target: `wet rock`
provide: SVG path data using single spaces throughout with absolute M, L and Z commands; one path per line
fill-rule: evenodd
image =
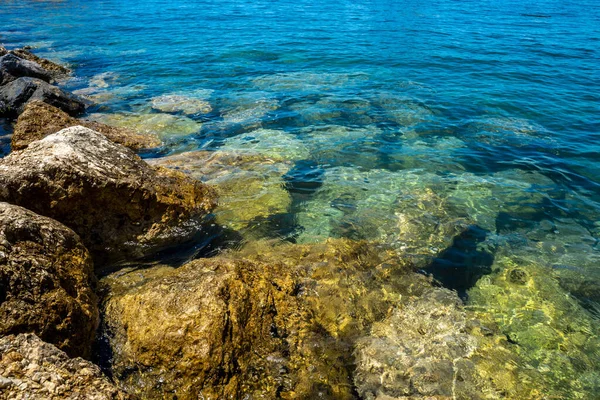
M 544 387 L 544 393 L 550 393 L 559 398 L 593 398 L 600 389 L 600 350 L 599 330 L 596 318 L 574 298 L 564 291 L 550 269 L 525 258 L 512 255 L 503 255 L 496 258 L 493 268 L 495 272 L 480 279 L 475 287 L 469 291 L 468 306 L 474 310 L 474 317 L 485 323 L 495 323 L 514 345 L 515 353 L 528 364 L 536 367 L 539 372 L 538 383 Z
M 164 140 L 175 137 L 179 137 L 193 134 L 198 132 L 203 124 L 190 118 L 183 116 L 179 116 L 163 113 L 154 113 L 136 114 L 132 113 L 112 114 L 104 114 L 96 113 L 89 116 L 91 120 L 117 127 L 121 127 L 133 130 L 141 134 L 150 134 L 157 135 Z
M 39 64 L 43 69 L 47 71 L 56 79 L 68 75 L 71 71 L 67 68 L 63 66 L 46 59 L 38 56 L 34 54 L 25 48 L 15 49 L 9 52 L 23 59 Z
M 91 257 L 79 238 L 73 231 L 56 221 L 36 214 L 24 208 L 0 202 L 0 335 L 14 334 L 31 331 L 46 341 L 55 345 L 72 356 L 89 356 L 92 343 L 98 323 L 97 299 L 93 290 L 96 284 Z
M 87 128 L 79 126 L 65 129 L 32 143 L 24 150 L 13 153 L 0 161 L 0 199 L 26 207 L 38 213 L 61 221 L 78 233 L 95 258 L 97 264 L 126 257 L 131 258 L 140 257 L 188 240 L 203 231 L 202 222 L 215 204 L 215 195 L 211 188 L 178 172 L 161 168 L 153 169 L 130 150 L 108 140 L 102 135 Z
M 153 165 L 163 166 L 181 171 L 216 188 L 219 195 L 219 204 L 215 211 L 216 219 L 219 224 L 238 230 L 247 227 L 250 222 L 256 219 L 267 218 L 272 215 L 286 212 L 291 203 L 291 196 L 285 188 L 282 177 L 291 167 L 290 163 L 275 161 L 258 153 L 216 151 L 218 152 L 193 151 L 149 161 Z
M 15 118 L 22 113 L 27 103 L 34 100 L 39 100 L 58 108 L 70 115 L 75 116 L 83 113 L 85 109 L 85 105 L 79 98 L 45 82 L 39 79 L 26 77 L 18 79 L 5 85 L 0 88 L 0 102 L 5 102 L 5 110 L 0 116 L 3 117 Z
M 33 334 L 8 335 L 0 339 L 0 399 L 7 400 L 45 399 L 54 400 L 66 399 L 75 400 L 120 400 L 131 399 L 128 395 L 118 389 L 105 377 L 97 366 L 81 358 L 70 358 L 63 352 L 52 345 L 44 342 Z
M 143 270 L 122 271 L 104 278 L 102 284 L 108 294 L 103 304 L 106 311 L 106 333 L 112 350 L 113 372 L 123 386 L 145 398 L 163 398 L 176 395 L 180 399 L 197 398 L 199 393 L 206 398 L 325 398 L 354 399 L 351 376 L 354 363 L 352 352 L 354 341 L 365 334 L 373 322 L 384 319 L 393 304 L 402 297 L 431 284 L 425 276 L 410 273 L 410 265 L 386 251 L 366 243 L 339 240 L 315 245 L 274 245 L 268 242 L 254 242 L 240 252 L 232 252 L 210 259 L 197 260 L 177 269 L 161 266 Z
M 535 382 L 539 375 L 513 353 L 511 346 L 495 328 L 493 324 L 489 326 L 482 325 L 466 311 L 456 293 L 440 288 L 428 288 L 417 296 L 406 297 L 387 319 L 374 324 L 370 335 L 358 340 L 356 347 L 356 371 L 354 379 L 358 393 L 364 400 L 421 399 L 496 399 L 500 398 L 517 399 L 530 399 L 539 398 L 540 389 Z
M 13 81 L 21 77 L 27 77 L 38 78 L 49 83 L 52 78 L 49 72 L 44 69 L 37 63 L 23 59 L 13 54 L 6 54 L 0 58 L 0 85 L 3 85 Z
M 6 55 L 8 53 L 7 49 L 1 46 L 0 47 L 0 57 Z
M 206 100 L 180 95 L 173 94 L 169 95 L 165 95 L 156 97 L 151 100 L 152 108 L 164 112 L 180 112 L 187 115 L 202 114 L 206 114 L 212 111 L 211 105 Z
M 91 129 L 102 134 L 112 141 L 118 143 L 135 151 L 157 147 L 161 144 L 157 136 L 150 134 L 141 134 L 125 128 L 114 127 L 97 122 L 82 120 L 71 117 L 66 113 L 57 108 L 40 101 L 36 100 L 28 103 L 17 121 L 12 138 L 11 146 L 13 150 L 20 150 L 26 147 L 30 143 L 69 127 L 80 125 Z

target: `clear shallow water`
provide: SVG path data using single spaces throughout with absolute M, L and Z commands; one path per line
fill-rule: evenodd
M 530 345 L 533 364 L 549 359 L 543 351 L 548 331 L 536 335 L 513 321 L 525 306 L 519 298 L 498 295 L 507 266 L 517 264 L 535 278 L 529 287 L 559 282 L 561 290 L 575 297 L 585 316 L 595 323 L 600 311 L 600 78 L 600 8 L 594 1 L 540 1 L 530 4 L 514 1 L 366 2 L 334 1 L 126 1 L 0 1 L 0 42 L 8 48 L 27 44 L 36 46 L 40 55 L 72 64 L 76 75 L 66 86 L 101 103 L 89 110 L 94 118 L 159 132 L 167 145 L 152 158 L 194 150 L 218 151 L 263 157 L 230 169 L 244 178 L 229 180 L 204 169 L 200 177 L 210 174 L 210 182 L 223 185 L 227 196 L 221 222 L 245 231 L 248 237 L 281 236 L 300 242 L 321 241 L 331 236 L 381 240 L 410 255 L 447 286 L 458 290 L 473 309 L 488 311 L 512 339 Z M 535 304 L 551 320 L 560 316 L 542 305 L 559 301 L 542 295 Z M 172 95 L 185 96 L 185 105 L 193 98 L 195 107 L 178 107 Z M 569 338 L 562 327 L 551 325 L 552 335 Z M 524 326 L 540 324 L 539 315 L 525 320 Z M 242 203 L 248 204 L 248 214 L 232 212 Z M 189 158 L 174 163 L 191 170 Z

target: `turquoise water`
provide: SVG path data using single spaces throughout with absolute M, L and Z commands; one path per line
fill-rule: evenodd
M 9 48 L 32 44 L 40 55 L 67 63 L 74 68 L 74 78 L 63 85 L 100 103 L 90 108 L 90 117 L 158 132 L 166 146 L 144 157 L 159 158 L 188 151 L 201 150 L 259 154 L 269 162 L 239 168 L 245 173 L 257 173 L 269 182 L 260 194 L 231 189 L 228 199 L 269 203 L 268 207 L 248 216 L 224 214 L 224 221 L 251 237 L 274 236 L 305 243 L 340 237 L 381 240 L 412 257 L 447 286 L 457 290 L 474 309 L 500 307 L 489 297 L 507 265 L 517 263 L 534 275 L 548 277 L 577 302 L 592 322 L 600 316 L 600 8 L 595 1 L 398 1 L 256 1 L 75 0 L 69 1 L 0 1 L 0 43 Z M 495 315 L 508 336 L 519 338 L 519 327 L 501 322 L 524 305 L 507 301 Z M 173 100 L 183 99 L 189 107 L 173 106 Z M 540 297 L 540 305 L 559 300 Z M 560 327 L 551 326 L 557 336 L 563 335 Z M 6 128 L 0 125 L 0 141 Z

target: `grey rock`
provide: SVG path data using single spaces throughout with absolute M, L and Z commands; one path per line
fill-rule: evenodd
M 204 219 L 216 205 L 216 194 L 211 188 L 178 172 L 160 168 L 152 168 L 131 150 L 110 141 L 104 136 L 87 128 L 77 126 L 65 129 L 29 144 L 25 150 L 14 152 L 0 161 L 0 200 L 23 206 L 38 213 L 60 221 L 78 233 L 94 257 L 97 265 L 126 258 L 141 257 L 188 240 L 202 232 Z
M 33 334 L 8 335 L 0 339 L 0 400 L 25 400 L 36 399 L 59 400 L 63 399 L 76 400 L 124 400 L 132 398 L 125 393 L 116 388 L 113 384 L 100 370 L 97 366 L 81 358 L 69 358 L 65 353 L 54 346 L 44 342 Z
M 6 105 L 4 111 L 0 113 L 0 117 L 14 118 L 22 113 L 27 103 L 33 100 L 39 100 L 58 108 L 70 115 L 75 116 L 84 112 L 85 108 L 84 102 L 79 98 L 45 82 L 39 79 L 27 77 L 21 77 L 1 87 L 0 88 L 0 101 Z
M 35 333 L 46 341 L 54 344 L 72 356 L 89 356 L 98 322 L 97 298 L 93 290 L 96 284 L 91 257 L 79 238 L 72 230 L 52 219 L 40 216 L 24 208 L 0 202 L 0 335 L 28 332 Z
M 23 59 L 13 54 L 10 53 L 0 57 L 0 85 L 3 85 L 13 81 L 21 77 L 28 77 L 37 78 L 47 82 L 50 82 L 52 78 L 51 74 L 35 62 Z

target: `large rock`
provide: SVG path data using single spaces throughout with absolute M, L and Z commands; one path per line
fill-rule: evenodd
M 0 339 L 0 400 L 23 400 L 36 399 L 59 400 L 63 399 L 76 400 L 121 400 L 130 399 L 128 395 L 119 390 L 105 377 L 97 366 L 81 358 L 69 358 L 66 354 L 50 344 L 44 342 L 33 334 L 9 335 Z
M 98 323 L 97 299 L 94 293 L 95 281 L 91 257 L 79 238 L 73 231 L 56 221 L 36 214 L 24 208 L 0 202 L 0 335 L 15 334 L 23 332 L 32 332 L 49 342 L 54 344 L 72 356 L 89 356 L 92 343 Z
M 20 150 L 26 147 L 30 143 L 37 140 L 66 128 L 79 125 L 84 126 L 102 134 L 112 141 L 118 143 L 135 151 L 157 147 L 161 144 L 157 136 L 150 134 L 141 134 L 125 128 L 114 127 L 97 122 L 82 120 L 71 117 L 66 113 L 57 108 L 38 100 L 35 100 L 28 103 L 17 121 L 12 138 L 11 145 L 12 150 Z
M 40 57 L 32 53 L 26 48 L 19 49 L 14 49 L 9 52 L 25 60 L 31 61 L 37 63 L 44 69 L 50 73 L 55 79 L 68 75 L 71 71 L 67 68 L 63 66 L 49 60 Z
M 371 324 L 386 317 L 391 306 L 400 298 L 429 283 L 424 276 L 411 273 L 407 265 L 391 254 L 365 243 L 339 240 L 317 245 L 276 245 L 256 242 L 240 253 L 234 252 L 208 259 L 196 260 L 177 269 L 165 266 L 121 271 L 102 279 L 102 289 L 108 293 L 104 300 L 105 324 L 103 331 L 108 343 L 112 373 L 122 387 L 143 398 L 174 398 L 183 399 L 212 398 L 226 399 L 249 398 L 321 398 L 354 399 L 351 376 L 354 366 L 352 352 L 354 341 L 367 333 Z
M 0 47 L 0 57 L 6 55 L 8 53 L 7 49 L 1 46 Z
M 28 77 L 37 78 L 42 80 L 48 82 L 52 79 L 51 74 L 36 63 L 31 61 L 25 60 L 13 54 L 10 53 L 0 57 L 0 85 L 3 85 L 13 81 L 21 77 Z
M 202 231 L 202 221 L 215 205 L 215 195 L 211 188 L 176 171 L 152 168 L 130 150 L 107 139 L 102 135 L 87 128 L 79 126 L 65 129 L 32 143 L 24 150 L 12 153 L 0 161 L 0 200 L 24 206 L 38 213 L 59 220 L 79 234 L 99 264 L 127 257 L 140 257 L 170 246 L 189 240 Z
M 0 88 L 0 102 L 5 103 L 5 109 L 0 113 L 0 117 L 5 117 L 14 118 L 22 113 L 27 103 L 34 100 L 39 100 L 56 107 L 73 116 L 83 113 L 85 109 L 85 105 L 81 99 L 39 79 L 27 77 L 21 77 L 1 87 Z

